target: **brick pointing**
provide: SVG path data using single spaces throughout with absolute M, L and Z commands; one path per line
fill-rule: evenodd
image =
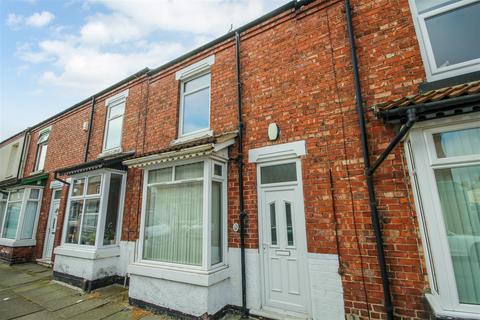
M 308 251 L 319 254 L 338 254 L 346 315 L 357 315 L 361 318 L 384 319 L 382 288 L 370 215 L 368 196 L 363 171 L 363 162 L 355 103 L 351 62 L 342 1 L 317 1 L 300 10 L 283 13 L 242 34 L 241 59 L 245 125 L 244 154 L 248 154 L 248 149 L 300 140 L 306 140 L 307 155 L 302 161 L 302 168 Z M 235 59 L 234 41 L 230 39 L 152 76 L 142 76 L 98 98 L 95 109 L 88 161 L 96 159 L 102 150 L 106 114 L 105 99 L 128 88 L 129 94 L 126 104 L 122 145 L 124 151 L 133 150 L 139 155 L 167 147 L 178 135 L 179 85 L 174 76 L 175 71 L 215 53 L 215 63 L 212 67 L 211 112 L 211 126 L 215 133 L 237 130 Z M 416 92 L 425 75 L 407 1 L 372 0 L 368 1 L 352 0 L 362 88 L 366 106 Z M 413 203 L 403 149 L 398 147 L 387 159 L 375 175 L 375 185 L 381 214 L 389 276 L 391 281 L 395 314 L 400 318 L 419 319 L 427 317 L 423 302 L 423 292 L 427 287 L 425 265 Z M 38 133 L 43 127 L 52 126 L 45 169 L 50 175 L 44 195 L 37 235 L 36 257 L 41 257 L 51 195 L 48 185 L 53 179 L 53 170 L 83 162 L 87 132 L 82 129 L 84 121 L 89 121 L 91 104 L 86 104 L 33 130 L 25 171 L 27 176 L 33 171 Z M 138 169 L 129 169 L 121 240 L 136 241 L 139 231 L 143 172 Z M 245 163 L 245 200 L 248 216 L 246 242 L 247 248 L 258 248 L 256 169 L 254 164 Z M 229 163 L 228 190 L 228 241 L 230 247 L 239 247 L 239 237 L 230 226 L 239 220 L 237 164 L 232 159 Z M 382 151 L 395 134 L 394 130 L 386 127 L 366 111 L 372 160 Z M 60 244 L 67 190 L 64 186 L 55 244 Z M 276 122 L 282 130 L 279 139 L 273 143 L 267 139 L 267 125 Z M 231 159 L 236 158 L 236 145 L 229 150 Z

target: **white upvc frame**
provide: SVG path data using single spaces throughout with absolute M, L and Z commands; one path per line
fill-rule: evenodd
M 36 234 L 41 206 L 42 203 L 43 189 L 42 187 L 23 187 L 9 190 L 9 194 L 6 203 L 3 219 L 0 223 L 0 245 L 10 246 L 10 247 L 33 246 L 36 244 Z M 8 204 L 12 202 L 21 202 L 20 212 L 16 229 L 15 239 L 7 238 L 3 238 L 3 231 L 5 223 L 7 210 L 8 210 Z M 37 201 L 37 210 L 35 214 L 35 219 L 32 232 L 32 235 L 30 239 L 21 239 L 21 233 L 24 227 L 25 223 L 25 216 L 26 206 L 28 201 Z M 23 190 L 22 200 L 10 201 L 10 196 L 12 192 L 18 191 L 19 190 Z M 32 190 L 39 190 L 38 199 L 30 199 L 30 194 Z
M 60 251 L 71 249 L 75 250 L 79 249 L 85 251 L 95 251 L 101 249 L 118 247 L 121 237 L 125 197 L 126 181 L 127 176 L 125 171 L 109 169 L 102 169 L 89 172 L 85 174 L 80 174 L 72 176 L 71 180 L 72 186 L 70 187 L 65 214 Z M 117 174 L 122 176 L 122 182 L 120 192 L 117 222 L 115 238 L 115 243 L 110 245 L 103 245 L 106 217 L 111 175 Z M 100 198 L 98 218 L 96 230 L 96 237 L 94 245 L 88 245 L 80 244 L 81 233 L 82 229 L 86 200 L 93 199 Z M 82 215 L 79 222 L 78 239 L 78 243 L 67 243 L 66 240 L 71 202 L 76 200 L 83 200 L 82 209 Z M 86 195 L 86 191 L 88 186 L 88 178 L 94 176 L 100 176 L 101 176 L 100 194 Z M 83 194 L 82 196 L 72 196 L 73 190 L 73 182 L 78 179 L 85 179 Z
M 217 156 L 211 156 L 184 160 L 173 163 L 165 163 L 148 167 L 144 169 L 144 174 L 140 230 L 136 263 L 146 266 L 154 266 L 175 272 L 207 274 L 218 271 L 226 267 L 228 263 L 227 258 L 227 243 L 228 239 L 227 234 L 227 159 Z M 158 185 L 166 183 L 159 183 L 149 184 L 148 181 L 149 172 L 157 169 L 180 166 L 199 162 L 203 162 L 204 171 L 203 178 L 182 180 L 178 182 L 189 181 L 203 181 L 203 207 L 202 246 L 202 266 L 197 266 L 165 262 L 143 259 L 143 250 L 145 233 L 147 189 L 149 185 Z M 211 249 L 210 245 L 211 241 L 211 186 L 213 180 L 220 181 L 219 177 L 212 177 L 213 164 L 222 164 L 223 175 L 222 214 L 222 261 L 214 265 L 211 265 Z M 175 170 L 171 170 L 173 176 Z M 173 179 L 171 184 L 176 183 Z M 180 279 L 186 278 L 182 275 Z
M 411 10 L 414 24 L 419 43 L 422 58 L 426 72 L 427 80 L 430 81 L 434 81 L 456 76 L 480 70 L 480 57 L 472 60 L 444 67 L 438 68 L 435 59 L 432 46 L 429 38 L 425 20 L 432 17 L 478 2 L 478 0 L 463 0 L 421 13 L 418 12 L 415 0 L 409 0 Z
M 480 319 L 480 305 L 464 304 L 459 303 L 458 294 L 450 252 L 437 185 L 434 174 L 434 169 L 470 166 L 474 164 L 480 164 L 480 155 L 461 156 L 445 158 L 437 158 L 432 136 L 435 133 L 479 127 L 480 115 L 474 115 L 451 117 L 417 124 L 411 131 L 405 146 L 408 155 L 407 160 L 412 181 L 414 197 L 423 245 L 426 249 L 425 254 L 431 293 L 425 294 L 436 315 L 455 317 L 466 317 L 474 319 Z
M 129 94 L 129 90 L 128 89 L 120 93 L 105 100 L 106 112 L 105 128 L 104 133 L 103 141 L 102 154 L 109 154 L 122 151 L 122 143 L 123 131 L 124 119 L 126 107 L 126 101 Z M 121 117 L 122 117 L 122 124 L 120 130 L 121 131 L 120 136 L 120 140 L 119 145 L 108 149 L 106 147 L 110 121 L 114 120 Z M 124 103 L 124 110 L 122 114 L 115 116 L 111 118 L 110 113 L 112 108 Z
M 47 252 L 47 243 L 46 239 L 50 236 L 49 233 L 50 233 L 49 229 L 52 222 L 53 215 L 52 214 L 51 210 L 55 202 L 59 203 L 60 206 L 61 202 L 61 195 L 63 191 L 63 190 L 62 186 L 54 188 L 50 187 L 51 191 L 51 195 L 50 206 L 48 210 L 48 216 L 46 228 L 42 253 L 42 259 L 45 259 Z M 56 192 L 60 192 L 60 197 L 59 199 L 55 199 L 55 194 Z M 53 255 L 53 250 L 55 246 L 55 239 L 53 239 L 53 246 L 51 254 Z M 57 214 L 57 218 L 56 225 L 58 222 L 58 216 Z
M 40 140 L 38 140 L 37 145 L 35 161 L 34 166 L 34 172 L 32 173 L 36 173 L 43 172 L 44 167 L 48 150 L 48 143 L 50 136 L 52 128 L 53 127 L 49 126 L 39 131 L 38 136 L 38 138 L 42 137 L 42 135 L 47 135 L 47 137 L 45 141 L 40 142 Z M 42 156 L 42 146 L 44 146 L 45 144 L 45 150 L 41 167 L 40 168 L 40 163 Z

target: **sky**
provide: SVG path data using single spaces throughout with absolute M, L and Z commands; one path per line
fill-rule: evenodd
M 154 68 L 212 40 L 284 4 L 286 0 L 77 0 L 0 0 L 0 141 L 59 112 L 146 67 Z

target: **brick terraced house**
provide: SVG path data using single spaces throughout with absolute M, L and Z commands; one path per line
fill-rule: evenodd
M 350 0 L 291 1 L 272 12 L 156 69 L 145 69 L 5 141 L 0 144 L 0 258 L 11 263 L 33 260 L 53 266 L 55 279 L 89 290 L 115 283 L 128 284 L 130 304 L 191 318 L 216 318 L 229 309 L 273 319 L 420 319 L 437 318 L 480 319 L 480 37 L 480 0 Z

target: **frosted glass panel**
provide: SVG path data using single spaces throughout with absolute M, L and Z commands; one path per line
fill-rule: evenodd
M 442 210 L 454 271 L 460 303 L 471 304 L 480 304 L 480 165 L 466 167 L 441 169 L 435 170 L 435 174 Z
M 271 244 L 273 245 L 277 245 L 277 231 L 276 216 L 276 212 L 275 203 L 272 203 L 269 205 L 270 209 L 270 222 L 271 240 Z
M 38 201 L 28 201 L 26 207 L 25 211 L 24 218 L 23 226 L 21 234 L 21 239 L 32 239 L 34 226 L 35 223 L 38 204 Z
M 191 265 L 201 265 L 202 261 L 203 197 L 203 181 L 197 182 L 188 182 L 171 185 L 163 185 L 149 186 L 147 190 L 146 217 L 144 235 L 143 259 Z
M 287 163 L 289 164 L 284 164 L 269 166 L 261 167 L 261 184 L 273 183 L 288 182 L 297 180 L 296 171 L 296 163 Z
M 439 158 L 444 158 L 449 157 L 471 155 L 476 154 L 480 154 L 480 128 L 470 128 L 461 130 L 445 132 L 433 134 L 433 138 L 438 159 Z
M 294 246 L 294 236 L 293 232 L 292 213 L 292 207 L 290 203 L 286 202 L 285 203 L 286 225 L 287 231 L 287 240 L 288 246 Z

